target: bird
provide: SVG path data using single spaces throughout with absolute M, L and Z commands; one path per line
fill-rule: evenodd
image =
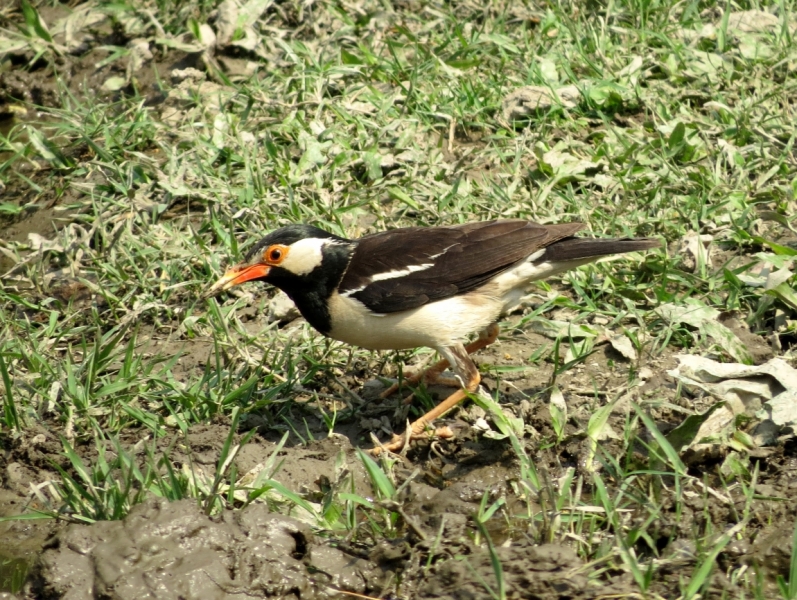
M 434 421 L 479 388 L 481 377 L 470 355 L 497 340 L 499 317 L 518 304 L 532 283 L 605 257 L 623 253 L 647 250 L 661 246 L 656 238 L 588 238 L 574 235 L 586 226 L 581 222 L 542 224 L 520 219 L 501 219 L 446 226 L 396 228 L 371 234 L 357 239 L 348 239 L 307 224 L 291 224 L 271 231 L 249 249 L 243 261 L 230 267 L 203 295 L 208 298 L 247 282 L 262 281 L 281 289 L 291 298 L 306 321 L 325 337 L 372 350 L 399 350 L 428 347 L 438 351 L 441 361 L 408 379 L 410 383 L 440 379 L 447 366 L 453 373 L 458 390 L 411 424 L 406 434 L 372 450 L 399 452 L 410 439 L 422 437 Z M 381 395 L 385 398 L 399 388 L 395 383 Z

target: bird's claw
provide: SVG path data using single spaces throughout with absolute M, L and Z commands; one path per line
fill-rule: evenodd
M 433 430 L 425 427 L 419 431 L 414 431 L 414 427 L 411 425 L 403 435 L 394 434 L 390 442 L 386 444 L 382 444 L 376 440 L 375 447 L 368 451 L 372 456 L 378 456 L 384 451 L 391 453 L 400 453 L 409 448 L 409 443 L 416 440 L 437 438 L 442 439 L 451 439 L 455 437 L 453 430 L 448 426 L 437 427 Z

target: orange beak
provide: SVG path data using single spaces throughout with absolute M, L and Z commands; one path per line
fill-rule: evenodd
M 228 269 L 226 273 L 208 289 L 203 293 L 202 298 L 209 298 L 214 296 L 233 287 L 249 281 L 264 278 L 269 274 L 271 266 L 261 264 L 255 264 L 253 265 L 236 265 Z

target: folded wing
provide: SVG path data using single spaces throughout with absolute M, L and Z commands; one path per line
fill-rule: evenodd
M 377 313 L 391 313 L 415 308 L 431 302 L 474 290 L 520 261 L 560 240 L 570 237 L 585 226 L 579 223 L 543 225 L 521 220 L 501 220 L 450 227 L 397 229 L 361 238 L 339 287 L 340 294 L 355 298 Z

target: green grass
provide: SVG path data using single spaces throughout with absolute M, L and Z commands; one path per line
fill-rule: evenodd
M 61 435 L 65 455 L 46 510 L 79 521 L 120 518 L 147 494 L 197 498 L 208 512 L 259 500 L 302 516 L 330 535 L 350 535 L 371 541 L 405 534 L 401 486 L 392 469 L 360 455 L 376 497 L 361 497 L 344 476 L 318 498 L 283 486 L 275 457 L 254 483 L 240 478 L 231 459 L 245 441 L 236 437 L 240 412 L 260 414 L 271 431 L 308 441 L 316 434 L 294 417 L 296 396 L 313 396 L 330 431 L 342 420 L 357 418 L 359 383 L 351 373 L 377 374 L 379 357 L 320 338 L 306 326 L 255 328 L 241 316 L 245 309 L 265 310 L 269 295 L 253 285 L 223 300 L 199 301 L 200 291 L 265 232 L 286 223 L 309 222 L 348 236 L 404 225 L 435 225 L 501 218 L 585 222 L 588 236 L 658 236 L 665 249 L 589 266 L 538 286 L 537 303 L 511 324 L 518 331 L 542 331 L 551 341 L 527 359 L 528 366 L 553 366 L 548 391 L 571 398 L 563 379 L 589 360 L 604 329 L 629 339 L 639 359 L 628 366 L 628 389 L 649 360 L 683 351 L 740 361 L 739 349 L 712 323 L 672 317 L 662 306 L 734 313 L 756 333 L 776 337 L 787 360 L 797 331 L 795 278 L 787 271 L 779 284 L 768 288 L 760 268 L 790 269 L 796 253 L 793 222 L 797 199 L 794 159 L 794 3 L 688 3 L 617 1 L 606 4 L 436 3 L 356 8 L 344 2 L 282 3 L 249 20 L 256 23 L 255 76 L 231 76 L 210 60 L 207 84 L 172 85 L 167 67 L 204 24 L 215 3 L 157 3 L 146 16 L 135 3 L 96 3 L 123 38 L 146 37 L 158 61 L 154 78 L 126 71 L 131 51 L 123 44 L 106 48 L 121 91 L 97 94 L 90 84 L 55 87 L 59 108 L 30 106 L 0 138 L 0 181 L 16 192 L 0 204 L 2 227 L 38 208 L 54 204 L 58 231 L 40 252 L 25 238 L 0 244 L 11 266 L 0 289 L 1 437 L 7 445 L 41 425 Z M 596 396 L 592 420 L 552 407 L 556 430 L 538 439 L 500 395 L 478 401 L 521 467 L 510 491 L 526 509 L 511 515 L 506 506 L 482 507 L 490 517 L 506 519 L 512 531 L 573 544 L 599 579 L 620 568 L 630 572 L 640 593 L 704 595 L 730 537 L 752 538 L 753 471 L 740 470 L 726 482 L 744 514 L 729 532 L 708 513 L 690 533 L 664 524 L 715 481 L 710 472 L 690 471 L 654 420 L 678 424 L 684 416 L 665 408 L 679 399 L 665 389 L 638 400 L 612 444 L 604 447 L 606 416 L 619 395 Z M 4 70 L 57 68 L 66 47 L 57 26 L 42 19 L 46 7 L 24 4 L 21 11 L 0 13 L 0 64 Z M 231 431 L 215 473 L 201 477 L 152 445 L 142 463 L 120 440 L 133 431 L 159 438 L 217 418 L 229 419 Z M 549 106 L 513 123 L 503 118 L 503 98 L 521 85 L 579 88 L 575 106 Z M 533 457 L 542 448 L 558 451 L 583 438 L 589 450 L 582 471 L 540 472 Z M 658 576 L 670 559 L 660 549 L 683 536 L 692 540 L 696 554 L 676 585 Z M 689 233 L 710 235 L 719 253 L 709 264 L 698 255 L 694 269 L 685 264 L 678 243 Z M 739 33 L 730 13 L 749 9 L 770 10 L 778 22 L 759 33 Z M 761 579 L 734 565 L 740 598 L 763 594 Z M 203 371 L 182 370 L 182 356 L 203 342 L 210 351 Z M 91 293 L 90 301 L 54 295 L 54 284 L 66 277 Z M 782 597 L 795 598 L 794 567 L 778 584 Z M 404 356 L 382 358 L 386 375 L 394 374 Z M 500 563 L 491 596 L 506 596 Z M 2 56 L 15 47 L 26 50 L 22 64 Z M 554 332 L 551 320 L 569 324 Z

